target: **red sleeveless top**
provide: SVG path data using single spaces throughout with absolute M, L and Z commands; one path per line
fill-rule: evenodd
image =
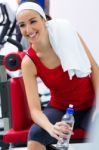
M 39 76 L 45 84 L 50 90 L 51 98 L 49 104 L 51 106 L 60 109 L 65 110 L 66 108 L 69 104 L 73 104 L 76 111 L 81 110 L 87 109 L 87 108 L 91 107 L 94 103 L 94 99 L 95 95 L 91 80 L 91 76 L 90 76 L 79 78 L 75 76 L 74 76 L 71 81 L 69 78 L 68 71 L 64 72 L 61 65 L 60 65 L 54 69 L 50 69 L 45 66 L 40 60 L 38 56 L 36 55 L 35 51 L 31 48 L 29 48 L 27 52 L 27 53 L 34 63 L 36 67 L 37 71 L 37 76 Z

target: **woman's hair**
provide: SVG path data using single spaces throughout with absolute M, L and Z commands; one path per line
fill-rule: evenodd
M 46 14 L 46 18 L 48 21 L 52 19 L 52 17 L 50 15 Z

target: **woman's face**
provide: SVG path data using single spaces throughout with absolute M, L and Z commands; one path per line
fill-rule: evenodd
M 18 14 L 16 20 L 17 18 L 17 22 L 19 26 L 21 32 L 23 36 L 27 38 L 29 42 L 34 44 L 34 43 L 38 42 L 43 38 L 45 29 L 45 21 L 40 15 L 40 14 L 35 11 L 31 10 L 24 10 Z

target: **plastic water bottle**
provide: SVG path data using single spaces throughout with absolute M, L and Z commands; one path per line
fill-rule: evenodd
M 71 103 L 68 108 L 67 107 L 66 112 L 62 118 L 62 122 L 63 121 L 69 125 L 70 125 L 70 126 L 73 130 L 74 123 L 74 121 L 75 123 L 73 114 L 74 112 L 73 106 Z M 69 133 L 65 134 L 67 135 L 67 138 L 64 138 L 60 137 L 56 145 L 57 150 L 68 150 L 70 138 L 71 138 L 71 134 Z

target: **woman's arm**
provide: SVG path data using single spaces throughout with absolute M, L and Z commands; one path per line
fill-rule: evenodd
M 22 70 L 23 78 L 25 86 L 27 98 L 28 103 L 31 115 L 32 118 L 35 123 L 39 125 L 39 126 L 45 130 L 52 136 L 57 139 L 58 139 L 58 136 L 64 132 L 66 133 L 67 132 L 71 132 L 71 130 L 69 126 L 68 128 L 68 124 L 65 130 L 63 131 L 59 131 L 61 130 L 60 126 L 64 125 L 61 122 L 57 123 L 54 125 L 50 122 L 41 109 L 40 99 L 39 98 L 38 91 L 37 82 L 36 78 L 37 72 L 36 68 L 31 59 L 27 56 L 25 56 L 22 62 Z
M 96 97 L 97 101 L 96 102 L 96 106 L 98 106 L 99 108 L 99 98 L 97 98 L 99 93 L 99 66 L 95 61 L 89 49 L 80 35 L 78 34 L 79 37 L 82 44 L 83 45 L 89 59 L 91 64 L 92 74 L 92 80 L 94 88 L 96 93 Z
M 32 118 L 35 123 L 38 124 L 45 129 L 48 130 L 48 128 L 51 128 L 52 127 L 52 123 L 51 125 L 50 123 L 43 113 L 41 109 L 40 99 L 39 97 L 37 83 L 36 77 L 37 73 L 35 66 L 30 58 L 29 59 L 27 55 L 23 60 L 22 63 L 22 70 L 23 78 L 25 86 L 27 98 L 30 111 L 31 115 Z M 47 127 L 47 129 L 45 128 Z

